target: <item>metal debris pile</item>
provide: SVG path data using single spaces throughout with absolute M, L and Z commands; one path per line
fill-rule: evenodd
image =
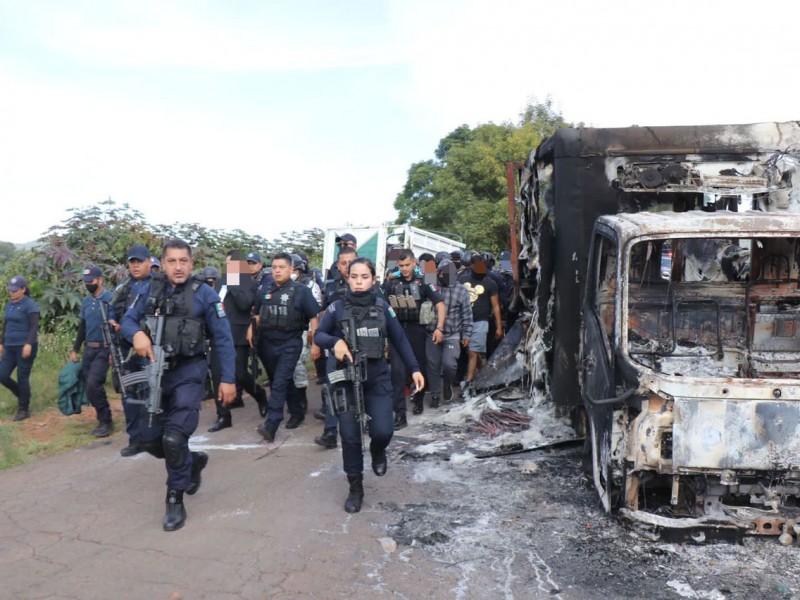
M 478 420 L 468 419 L 467 424 L 468 430 L 480 432 L 485 434 L 493 438 L 503 433 L 510 432 L 520 432 L 528 429 L 532 420 L 530 416 L 522 414 L 510 408 L 504 408 L 494 409 L 488 408 L 482 411 Z

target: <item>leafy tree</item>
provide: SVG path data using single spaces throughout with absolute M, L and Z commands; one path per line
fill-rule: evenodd
M 0 264 L 11 260 L 14 256 L 16 252 L 16 249 L 14 244 L 10 242 L 0 241 Z
M 558 127 L 570 126 L 552 107 L 552 101 L 548 99 L 541 104 L 533 100 L 528 103 L 516 123 L 482 124 L 473 129 L 466 125 L 461 125 L 442 139 L 435 151 L 435 159 L 415 163 L 410 167 L 405 185 L 396 198 L 394 205 L 398 212 L 397 223 L 409 223 L 429 230 L 454 233 L 462 237 L 468 248 L 497 252 L 509 246 L 506 181 L 506 161 L 522 161 L 546 137 L 553 134 Z

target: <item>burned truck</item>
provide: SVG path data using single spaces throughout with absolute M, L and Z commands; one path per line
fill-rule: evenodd
M 519 194 L 521 206 L 520 249 L 521 295 L 531 313 L 530 373 L 561 415 L 570 415 L 575 428 L 587 435 L 585 466 L 606 511 L 617 511 L 625 522 L 651 538 L 692 540 L 749 535 L 777 535 L 787 544 L 800 533 L 800 203 L 800 124 L 794 122 L 728 126 L 593 128 L 561 129 L 535 149 L 521 171 Z

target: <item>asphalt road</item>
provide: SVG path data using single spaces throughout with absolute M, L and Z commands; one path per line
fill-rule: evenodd
M 204 432 L 214 419 L 212 404 L 205 402 L 198 431 L 189 443 L 211 455 L 199 493 L 186 499 L 188 520 L 182 531 L 162 532 L 165 473 L 163 463 L 145 454 L 126 459 L 119 456 L 124 436 L 0 473 L 0 599 L 234 599 L 289 598 L 573 599 L 654 598 L 797 598 L 800 591 L 800 550 L 769 540 L 747 540 L 744 545 L 683 546 L 649 542 L 627 532 L 614 518 L 603 514 L 580 472 L 579 446 L 484 460 L 475 459 L 476 449 L 489 443 L 462 426 L 467 410 L 460 405 L 427 412 L 393 440 L 387 477 L 377 478 L 367 469 L 363 512 L 351 516 L 342 510 L 347 488 L 339 450 L 323 450 L 312 443 L 322 428 L 311 418 L 291 433 L 281 429 L 275 444 L 266 447 L 254 431 L 259 420 L 254 403 L 234 411 L 234 427 L 211 435 Z M 526 442 L 562 432 L 559 424 L 535 416 L 533 428 L 522 436 Z

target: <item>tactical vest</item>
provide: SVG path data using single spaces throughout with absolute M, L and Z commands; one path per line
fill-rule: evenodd
M 150 292 L 145 309 L 145 316 L 165 315 L 162 345 L 165 351 L 166 356 L 172 358 L 186 358 L 205 355 L 205 325 L 204 321 L 193 316 L 194 310 L 194 294 L 201 285 L 208 285 L 201 280 L 194 278 L 175 289 L 172 295 L 167 295 L 167 280 L 164 274 L 159 273 L 153 275 L 150 287 Z
M 111 304 L 120 321 L 130 305 L 129 302 L 129 297 L 133 282 L 133 278 L 129 277 L 114 291 L 114 293 Z
M 409 282 L 403 279 L 393 282 L 390 288 L 390 293 L 388 297 L 389 303 L 396 312 L 398 320 L 402 322 L 415 322 L 419 320 L 420 314 L 419 308 L 421 301 L 420 281 L 416 276 Z
M 387 331 L 384 309 L 384 299 L 378 295 L 374 304 L 362 307 L 355 306 L 346 299 L 342 303 L 342 309 L 338 317 L 339 325 L 343 332 L 349 325 L 349 319 L 353 317 L 355 324 L 357 349 L 362 352 L 367 359 L 378 359 L 383 358 Z
M 295 308 L 294 298 L 296 290 L 300 284 L 294 281 L 289 281 L 282 288 L 273 287 L 271 291 L 262 297 L 262 304 L 259 312 L 260 326 L 266 329 L 281 331 L 303 331 L 307 325 L 307 320 L 304 314 Z
M 324 302 L 326 306 L 328 306 L 337 300 L 343 298 L 344 293 L 348 286 L 343 278 L 340 277 L 327 280 L 325 283 L 324 294 Z

